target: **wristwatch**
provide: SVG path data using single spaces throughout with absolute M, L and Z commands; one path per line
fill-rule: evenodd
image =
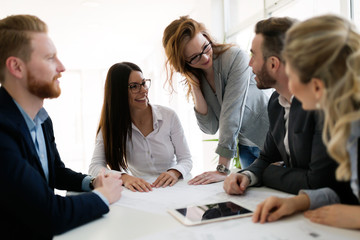
M 93 185 L 95 178 L 96 177 L 92 177 L 90 180 L 89 185 L 89 187 L 92 191 L 94 189 L 94 185 Z
M 218 164 L 216 170 L 221 173 L 225 173 L 227 176 L 230 172 L 230 171 L 226 166 L 222 164 Z

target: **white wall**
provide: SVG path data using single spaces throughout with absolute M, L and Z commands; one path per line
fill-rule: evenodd
M 45 105 L 54 123 L 56 141 L 61 156 L 67 166 L 78 171 L 86 172 L 93 152 L 96 131 L 103 99 L 103 89 L 106 72 L 112 64 L 122 61 L 132 61 L 141 67 L 145 76 L 153 80 L 149 95 L 151 103 L 169 106 L 176 110 L 184 128 L 193 157 L 195 174 L 205 170 L 214 170 L 216 163 L 216 142 L 204 142 L 203 140 L 217 137 L 203 134 L 197 126 L 192 102 L 187 102 L 181 84 L 177 86 L 178 93 L 170 96 L 163 86 L 165 80 L 164 65 L 165 59 L 161 41 L 164 28 L 173 20 L 182 15 L 187 15 L 205 24 L 217 41 L 237 42 L 244 50 L 249 50 L 255 23 L 269 14 L 276 16 L 285 15 L 302 18 L 329 11 L 339 12 L 346 15 L 347 0 L 215 0 L 74 0 L 0 0 L 0 18 L 13 14 L 35 14 L 48 23 L 51 36 L 57 47 L 59 55 L 67 70 L 61 79 L 62 94 L 58 99 L 45 101 Z M 355 0 L 355 20 L 360 23 L 359 2 Z
M 183 15 L 187 15 L 205 24 L 217 40 L 222 41 L 223 37 L 222 20 L 222 1 L 218 0 L 176 1 L 150 1 L 144 0 L 124 1 L 101 1 L 106 5 L 98 5 L 94 8 L 82 5 L 81 1 L 63 1 L 62 9 L 70 8 L 65 12 L 58 12 L 45 1 L 37 0 L 37 7 L 29 6 L 27 1 L 13 0 L 19 5 L 13 6 L 14 11 L 0 10 L 1 17 L 11 14 L 26 13 L 37 15 L 48 23 L 51 36 L 57 47 L 59 56 L 67 69 L 60 81 L 63 94 L 57 99 L 45 100 L 45 106 L 53 121 L 57 146 L 62 159 L 67 166 L 77 171 L 86 172 L 92 156 L 98 122 L 103 100 L 103 88 L 106 74 L 109 67 L 116 62 L 125 61 L 131 61 L 139 65 L 142 69 L 145 77 L 153 79 L 149 95 L 151 103 L 169 106 L 176 110 L 182 123 L 193 157 L 194 163 L 193 174 L 199 173 L 204 170 L 215 169 L 214 154 L 216 142 L 204 143 L 203 139 L 213 138 L 202 133 L 197 126 L 192 102 L 187 102 L 181 84 L 178 85 L 177 94 L 170 95 L 163 87 L 165 79 L 164 65 L 165 61 L 164 53 L 161 42 L 164 28 L 172 21 Z M 119 14 L 127 14 L 127 18 L 115 16 L 118 7 Z M 56 6 L 60 7 L 60 1 L 51 1 Z M 73 19 L 76 15 L 80 19 Z M 53 10 L 54 17 L 50 14 Z

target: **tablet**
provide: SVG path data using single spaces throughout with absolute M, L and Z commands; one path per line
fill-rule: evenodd
M 185 208 L 169 209 L 168 212 L 178 220 L 185 225 L 195 225 L 231 219 L 249 216 L 253 215 L 253 212 L 231 201 L 222 202 L 210 204 L 193 206 L 189 206 Z

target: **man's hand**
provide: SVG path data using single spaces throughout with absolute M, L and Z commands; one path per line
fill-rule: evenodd
M 223 187 L 226 193 L 229 194 L 237 194 L 235 195 L 243 194 L 247 188 L 249 184 L 249 180 L 247 176 L 243 174 L 239 173 L 233 173 L 226 177 Z
M 123 191 L 122 183 L 123 185 L 123 183 L 121 179 L 121 173 L 120 175 L 116 174 L 111 174 L 109 173 L 105 174 L 105 171 L 102 171 L 96 178 L 94 182 L 94 186 L 95 190 L 99 191 L 104 197 L 106 197 L 110 204 L 111 204 L 119 200 L 121 196 L 121 192 Z

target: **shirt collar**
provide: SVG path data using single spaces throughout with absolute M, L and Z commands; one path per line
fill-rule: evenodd
M 290 99 L 290 104 L 285 97 L 281 95 L 280 94 L 278 100 L 280 105 L 285 108 L 290 108 L 292 100 L 293 100 L 294 96 L 293 94 Z
M 153 118 L 153 128 L 156 129 L 158 127 L 159 123 L 159 121 L 162 121 L 163 117 L 161 113 L 158 108 L 154 105 L 148 104 L 151 106 Z
M 14 102 L 18 108 L 26 122 L 28 128 L 31 132 L 36 126 L 36 125 L 40 125 L 48 118 L 48 114 L 44 108 L 41 108 L 35 117 L 34 120 L 29 116 L 21 106 L 17 103 L 15 99 L 13 99 Z
M 151 105 L 149 102 L 149 104 L 151 108 L 153 120 L 153 126 L 154 130 L 158 128 L 159 124 L 159 122 L 163 120 L 163 117 L 161 112 L 157 107 L 156 105 Z M 133 122 L 132 124 L 132 128 L 134 129 L 138 129 L 134 124 Z

